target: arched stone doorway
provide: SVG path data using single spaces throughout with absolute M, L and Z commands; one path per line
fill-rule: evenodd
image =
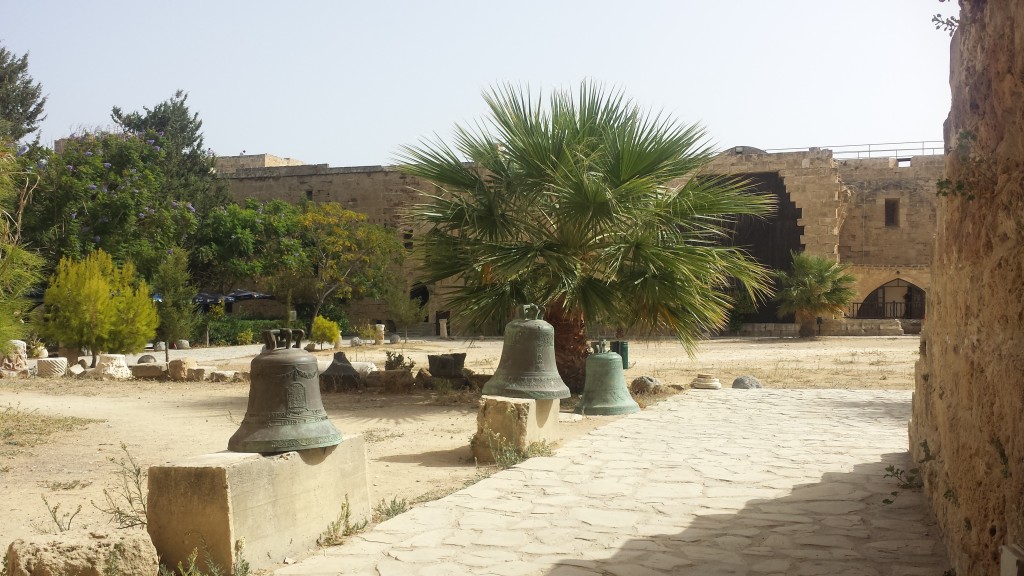
M 857 318 L 871 318 L 923 319 L 925 315 L 926 294 L 922 289 L 911 283 L 901 279 L 895 279 L 880 286 L 870 293 L 861 304 L 855 304 L 856 310 L 853 316 Z

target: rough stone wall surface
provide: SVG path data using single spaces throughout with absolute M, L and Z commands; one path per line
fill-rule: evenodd
M 950 197 L 939 202 L 932 288 L 917 369 L 910 437 L 912 453 L 921 464 L 925 489 L 944 534 L 958 576 L 999 575 L 1000 545 L 1024 545 L 1024 330 L 1024 32 L 1024 4 L 1018 0 L 961 0 L 961 23 L 951 48 L 952 107 L 945 126 L 946 147 L 954 146 L 963 130 L 974 136 L 965 158 L 954 152 L 946 157 L 946 178 L 961 183 L 974 198 Z
M 839 160 L 838 167 L 841 180 L 852 191 L 846 217 L 840 232 L 840 262 L 879 266 L 930 265 L 935 227 L 936 183 L 943 176 L 943 158 L 939 156 L 916 156 L 907 163 L 899 163 L 896 158 L 883 158 Z M 895 223 L 886 225 L 886 200 L 895 201 L 898 206 Z
M 849 192 L 840 181 L 836 163 L 830 150 L 812 149 L 806 152 L 794 152 L 770 154 L 757 152 L 753 153 L 736 153 L 728 150 L 716 157 L 706 171 L 710 174 L 735 174 L 769 172 L 777 172 L 783 180 L 791 201 L 802 211 L 797 224 L 804 227 L 801 241 L 807 253 L 835 259 L 838 255 L 839 233 Z

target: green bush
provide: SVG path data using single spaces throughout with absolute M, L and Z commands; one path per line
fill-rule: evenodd
M 258 320 L 228 315 L 211 321 L 209 331 L 210 345 L 217 346 L 249 344 L 258 342 L 263 330 L 278 329 L 284 326 L 281 320 Z M 205 338 L 205 324 L 200 324 L 194 331 L 192 341 L 201 343 Z
M 310 340 L 322 346 L 324 342 L 334 343 L 337 341 L 339 332 L 338 324 L 323 317 L 318 315 L 313 319 L 310 337 Z

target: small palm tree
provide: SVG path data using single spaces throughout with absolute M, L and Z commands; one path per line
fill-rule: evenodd
M 546 106 L 527 90 L 504 86 L 483 95 L 491 113 L 487 121 L 472 128 L 456 128 L 454 149 L 437 139 L 401 149 L 401 170 L 433 184 L 421 190 L 423 201 L 407 210 L 411 223 L 421 233 L 419 269 L 422 283 L 443 283 L 456 319 L 471 329 L 502 325 L 517 304 L 536 303 L 545 308 L 545 319 L 555 327 L 555 353 L 559 374 L 572 391 L 582 390 L 588 323 L 674 332 L 689 352 L 701 334 L 724 326 L 732 300 L 724 292 L 732 278 L 740 281 L 757 300 L 766 296 L 768 273 L 740 249 L 728 245 L 729 225 L 740 215 L 764 215 L 774 207 L 770 198 L 751 193 L 745 183 L 734 178 L 697 175 L 714 155 L 700 127 L 684 125 L 663 115 L 645 112 L 618 92 L 584 82 L 577 93 L 553 91 Z
M 856 278 L 847 272 L 847 267 L 831 259 L 802 253 L 792 252 L 792 270 L 776 272 L 776 295 L 779 316 L 791 313 L 795 314 L 800 337 L 814 337 L 816 318 L 824 314 L 832 315 L 841 314 L 856 295 L 853 286 Z

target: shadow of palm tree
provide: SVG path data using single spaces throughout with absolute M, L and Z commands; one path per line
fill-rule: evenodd
M 630 512 L 578 508 L 573 513 L 581 528 L 561 544 L 570 557 L 575 542 L 605 542 L 606 552 L 558 561 L 547 576 L 654 576 L 658 575 L 699 576 L 785 575 L 890 576 L 904 575 L 939 576 L 948 568 L 945 549 L 920 491 L 897 488 L 897 481 L 885 477 L 887 465 L 908 468 L 911 464 L 907 453 L 889 453 L 876 462 L 855 465 L 852 472 L 826 472 L 818 483 L 800 484 L 783 496 L 743 501 L 736 500 L 742 494 L 758 493 L 758 488 L 742 487 L 732 490 L 726 486 L 693 490 L 670 484 L 640 488 L 634 496 L 637 507 L 658 512 L 653 521 L 635 525 L 633 534 L 620 534 Z M 773 489 L 766 487 L 760 491 L 769 494 Z

